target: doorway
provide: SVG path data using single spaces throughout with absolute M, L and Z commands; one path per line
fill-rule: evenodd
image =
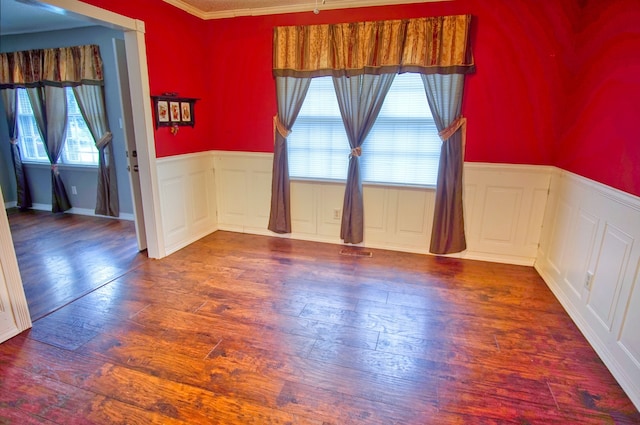
M 144 23 L 134 20 L 83 3 L 57 0 L 46 0 L 31 3 L 35 7 L 45 7 L 67 16 L 72 16 L 90 21 L 95 24 L 121 29 L 124 33 L 124 45 L 127 61 L 127 74 L 129 81 L 128 97 L 130 101 L 122 102 L 129 105 L 131 112 L 131 128 L 127 129 L 133 137 L 136 151 L 140 189 L 139 205 L 143 207 L 139 214 L 145 220 L 138 233 L 143 234 L 149 258 L 160 258 L 165 255 L 160 230 L 160 217 L 155 158 L 155 151 L 151 113 L 148 74 L 146 64 L 146 49 L 144 39 Z M 15 280 L 20 278 L 19 273 L 4 273 L 13 279 L 8 285 L 10 292 L 22 287 L 21 280 L 17 286 Z M 15 253 L 14 246 L 3 240 L 0 248 Z M 19 331 L 26 329 L 31 324 L 22 319 Z M 24 296 L 10 298 L 20 304 Z M 26 305 L 13 306 L 13 310 L 26 309 Z M 3 268 L 14 268 L 13 264 L 3 264 Z

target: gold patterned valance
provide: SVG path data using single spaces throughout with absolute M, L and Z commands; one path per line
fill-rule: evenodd
M 475 71 L 469 36 L 471 15 L 451 16 L 355 23 L 274 27 L 273 58 L 274 63 L 273 72 L 275 76 L 312 77 L 331 75 L 348 75 L 411 72 L 430 74 L 470 73 Z
M 4 53 L 0 53 L 0 88 L 33 87 L 46 85 L 61 86 L 72 86 L 80 84 L 103 84 L 103 66 L 98 45 L 85 45 L 79 46 L 49 49 L 41 49 Z

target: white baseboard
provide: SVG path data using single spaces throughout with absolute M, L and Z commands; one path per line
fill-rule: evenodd
M 219 230 L 224 230 L 219 228 L 215 227 L 191 236 L 189 239 L 184 240 L 177 244 L 165 247 L 166 254 L 167 256 L 178 251 L 183 248 Z
M 91 209 L 77 208 L 74 207 L 64 213 L 67 213 L 81 215 L 98 217 L 112 219 L 116 219 L 129 221 L 133 221 L 136 219 L 132 213 L 120 213 L 118 217 L 115 217 L 95 214 L 95 211 Z
M 95 211 L 91 209 L 73 207 L 63 213 L 68 214 L 74 214 L 79 215 L 99 217 L 103 218 L 124 220 L 131 221 L 135 220 L 134 214 L 130 213 L 122 213 L 117 217 L 108 216 L 95 214 Z M 52 208 L 52 204 L 33 203 L 31 209 L 41 211 L 46 211 L 51 212 Z M 16 207 L 16 202 L 13 202 L 13 207 Z
M 224 225 L 220 225 L 216 230 L 283 238 L 338 245 L 345 245 L 341 239 L 301 233 L 279 234 L 272 232 L 265 228 L 246 228 L 242 226 Z M 527 266 L 533 266 L 535 262 L 531 258 L 509 257 L 508 261 L 505 261 L 506 256 L 502 255 L 497 255 L 493 256 L 489 254 L 475 253 L 469 253 L 466 251 L 462 253 L 446 255 L 447 257 L 489 262 Z M 416 254 L 429 255 L 434 255 L 426 249 L 420 249 L 403 246 L 389 244 L 371 243 L 364 243 L 355 245 L 368 248 Z M 348 246 L 354 246 L 349 243 Z
M 47 204 L 33 203 L 31 207 L 31 209 L 43 211 L 47 211 L 51 212 L 52 210 L 52 206 L 51 204 Z

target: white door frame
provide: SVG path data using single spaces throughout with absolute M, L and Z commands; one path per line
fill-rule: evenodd
M 0 301 L 0 313 L 9 315 L 9 319 L 13 316 L 13 324 L 12 329 L 6 329 L 6 331 L 0 334 L 0 343 L 31 327 L 32 324 L 30 316 L 18 265 L 6 211 L 4 209 L 0 216 L 0 272 L 4 275 L 0 277 L 0 284 L 5 283 L 8 296 L 9 305 L 5 305 Z M 2 199 L 2 191 L 0 187 L 0 199 Z
M 128 77 L 128 68 L 126 62 L 126 52 L 124 40 L 112 38 L 112 46 L 114 55 L 117 59 L 117 77 L 119 93 L 118 97 L 123 116 L 121 121 L 124 128 L 124 135 L 126 154 L 129 186 L 131 190 L 136 236 L 139 251 L 147 249 L 146 234 L 144 220 L 138 161 L 132 119 L 132 103 L 130 97 L 130 89 Z

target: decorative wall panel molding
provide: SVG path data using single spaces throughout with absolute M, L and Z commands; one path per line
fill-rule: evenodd
M 640 198 L 625 193 L 566 171 L 556 169 L 552 176 L 550 195 L 535 267 L 634 403 L 640 409 L 640 333 L 637 328 L 640 321 Z
M 166 253 L 168 255 L 217 230 L 216 205 L 216 186 L 214 170 L 214 156 L 208 153 L 191 154 L 158 159 L 157 164 L 163 233 Z
M 258 234 L 271 234 L 267 229 L 270 209 L 272 161 L 272 154 L 251 153 L 243 152 L 212 152 L 217 179 L 216 192 L 216 197 L 218 205 L 218 229 Z
M 463 257 L 483 260 L 525 265 L 533 265 L 536 256 L 552 171 L 552 167 L 499 164 L 466 163 L 464 171 L 465 179 L 465 194 L 464 201 L 468 251 Z
M 458 257 L 533 266 L 537 251 L 551 173 L 551 167 L 474 163 L 466 163 L 465 168 L 465 209 L 468 249 Z M 292 235 L 276 235 L 267 230 L 270 202 L 272 154 L 217 151 L 213 153 L 217 179 L 218 229 L 341 244 L 339 236 L 345 183 L 326 181 L 292 180 L 291 186 Z M 428 253 L 434 209 L 435 191 L 429 188 L 371 185 L 364 184 L 365 224 L 364 246 L 418 253 Z

